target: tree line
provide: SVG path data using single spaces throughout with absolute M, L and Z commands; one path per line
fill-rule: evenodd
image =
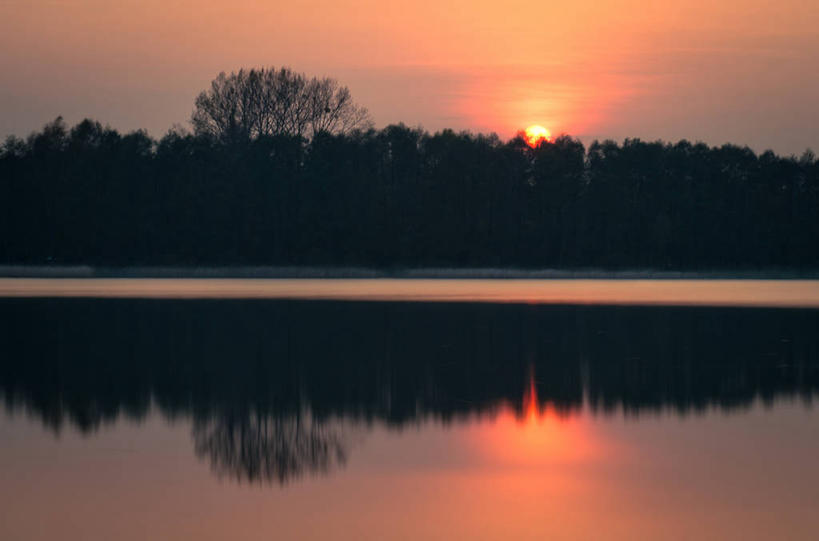
M 446 130 L 434 134 L 400 124 L 374 130 L 367 112 L 352 101 L 348 90 L 329 79 L 310 79 L 290 71 L 270 69 L 221 75 L 196 101 L 191 132 L 176 128 L 157 141 L 141 131 L 123 134 L 89 119 L 69 128 L 60 117 L 25 139 L 10 136 L 0 148 L 0 264 L 178 265 L 332 265 L 398 268 L 426 266 L 453 267 L 724 269 L 819 269 L 819 162 L 809 150 L 799 159 L 732 145 L 716 146 L 687 142 L 602 141 L 586 146 L 566 135 L 530 148 L 520 136 L 505 142 L 496 136 Z

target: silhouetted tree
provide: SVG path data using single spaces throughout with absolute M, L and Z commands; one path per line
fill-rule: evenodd
M 123 135 L 88 119 L 69 129 L 59 118 L 25 140 L 10 136 L 0 148 L 0 264 L 175 265 L 316 265 L 394 267 L 426 266 L 559 268 L 756 269 L 818 269 L 819 261 L 819 163 L 810 151 L 797 159 L 730 145 L 719 147 L 687 142 L 602 141 L 588 147 L 566 135 L 531 149 L 520 137 L 504 142 L 495 137 L 448 130 L 433 134 L 401 125 L 350 131 L 329 118 L 292 129 L 283 124 L 246 123 L 237 112 L 225 135 L 244 123 L 239 146 L 233 136 L 216 137 L 202 127 L 196 134 L 177 129 L 155 142 L 142 131 Z M 278 70 L 224 77 L 224 84 L 282 75 Z M 283 79 L 291 82 L 300 80 L 286 71 Z
M 367 128 L 372 124 L 367 110 L 355 104 L 347 87 L 340 86 L 333 78 L 308 78 L 287 68 L 275 69 L 260 69 L 241 70 L 227 75 L 223 72 L 213 81 L 209 90 L 197 96 L 191 121 L 197 134 L 210 136 L 222 142 L 243 142 L 263 136 L 287 136 L 310 137 L 322 131 L 338 134 L 347 133 L 354 129 Z
M 329 424 L 318 422 L 306 416 L 279 417 L 265 414 L 243 414 L 234 416 L 227 413 L 208 419 L 199 419 L 194 423 L 193 434 L 195 452 L 198 457 L 208 459 L 212 469 L 219 477 L 226 476 L 239 481 L 286 484 L 307 474 L 327 474 L 332 470 L 345 464 L 349 445 L 342 432 Z

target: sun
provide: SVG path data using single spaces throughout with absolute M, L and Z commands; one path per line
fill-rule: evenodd
M 533 125 L 528 127 L 527 127 L 524 133 L 524 138 L 526 142 L 530 147 L 535 148 L 543 141 L 551 141 L 551 132 L 542 126 L 538 125 Z

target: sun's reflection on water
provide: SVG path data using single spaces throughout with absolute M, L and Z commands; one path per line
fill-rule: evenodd
M 568 410 L 556 407 L 552 402 L 539 400 L 534 369 L 530 368 L 520 405 L 504 403 L 492 421 L 476 423 L 473 429 L 474 442 L 486 458 L 505 466 L 531 466 L 561 463 L 575 463 L 592 460 L 601 452 L 602 442 L 595 439 L 590 419 L 579 409 Z

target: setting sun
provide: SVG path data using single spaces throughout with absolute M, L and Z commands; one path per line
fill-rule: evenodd
M 533 125 L 526 128 L 524 137 L 528 145 L 534 148 L 543 141 L 551 141 L 551 134 L 549 130 L 539 125 Z

